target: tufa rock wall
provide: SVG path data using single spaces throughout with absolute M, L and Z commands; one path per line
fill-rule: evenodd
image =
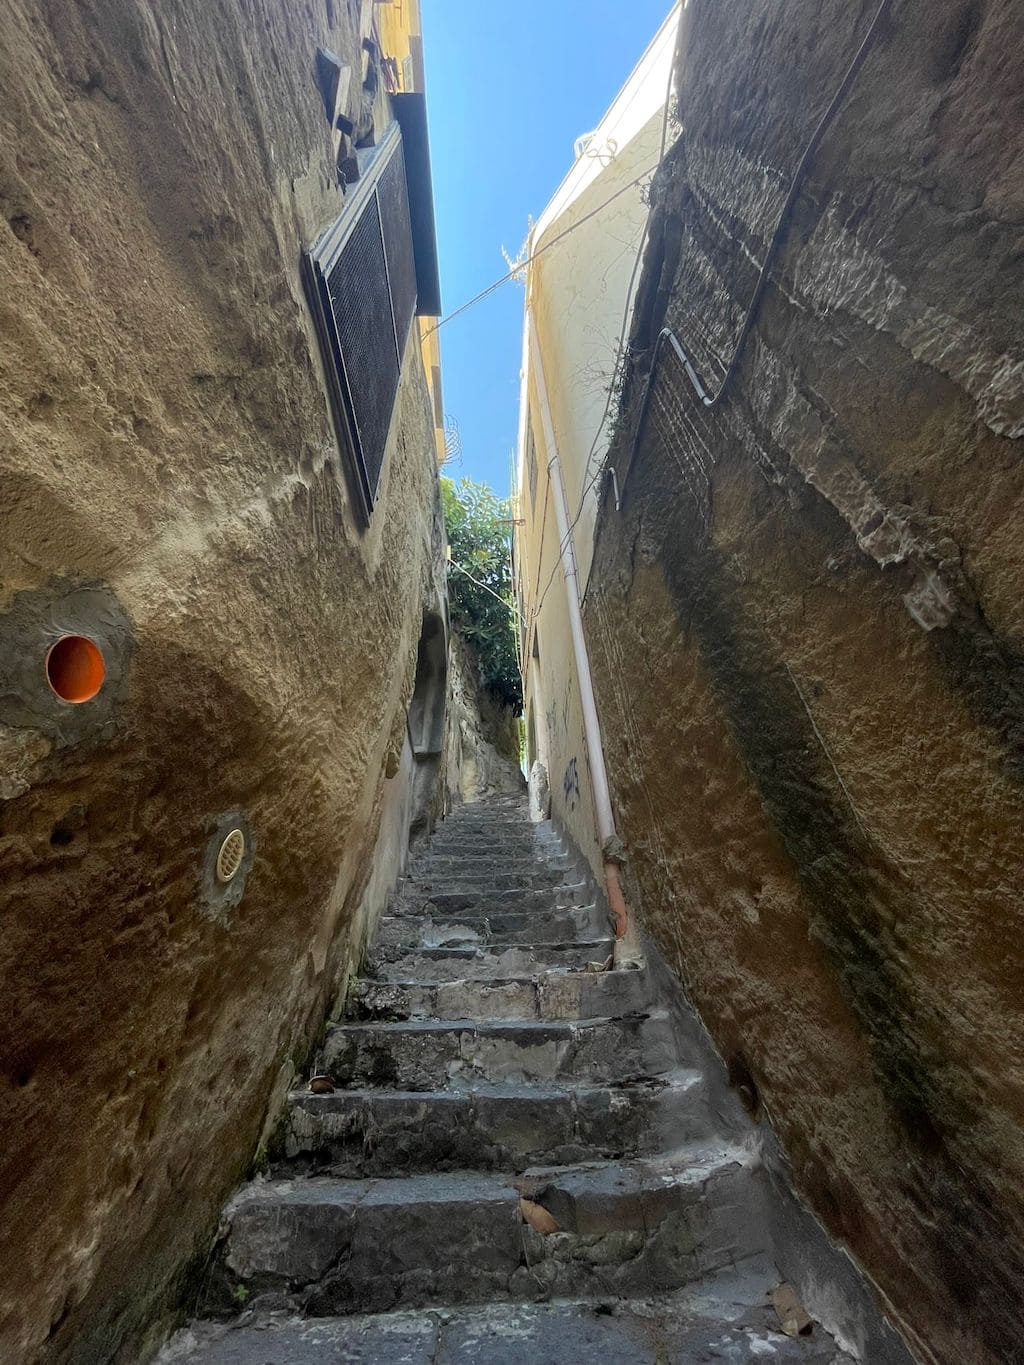
M 5 1004 L 0 1031 L 0 1356 L 8 1362 L 139 1360 L 190 1256 L 206 1248 L 223 1202 L 251 1158 L 268 1106 L 306 1050 L 378 907 L 365 894 L 382 810 L 392 859 L 400 857 L 396 783 L 410 780 L 405 721 L 424 603 L 438 596 L 433 422 L 416 346 L 409 347 L 380 499 L 369 532 L 358 534 L 340 478 L 314 336 L 299 284 L 299 249 L 339 212 L 326 123 L 312 73 L 317 43 L 336 49 L 359 73 L 358 7 L 336 0 L 295 3 L 10 0 L 0 30 L 0 660 L 0 974 Z M 78 630 L 103 642 L 108 680 L 94 703 L 59 703 L 42 675 L 48 644 Z M 247 858 L 229 896 L 210 874 L 219 839 L 235 825 L 249 834 Z
M 478 801 L 487 796 L 525 794 L 525 780 L 519 766 L 519 720 L 508 708 L 496 704 L 479 681 L 479 668 L 470 645 L 454 631 L 450 640 L 449 663 L 449 693 L 446 720 L 444 764 L 447 808 L 466 802 Z
M 630 464 L 632 433 L 658 328 L 672 325 L 712 389 L 719 385 L 797 163 L 877 7 L 816 0 L 770 6 L 690 0 L 677 73 L 683 131 L 659 180 L 626 393 L 627 417 L 612 454 L 624 495 L 620 515 L 605 496 L 586 613 L 610 762 L 640 910 L 703 1014 L 742 1094 L 780 1133 L 800 1192 L 881 1287 L 923 1359 L 973 1363 L 1020 1360 L 1024 1318 L 1024 931 L 1019 893 L 1024 875 L 1024 549 L 1024 350 L 1024 95 L 1018 76 L 1024 40 L 1015 7 L 990 0 L 895 0 L 853 87 L 807 169 L 734 384 L 720 406 L 702 410 L 671 351 L 662 352 L 641 441 Z

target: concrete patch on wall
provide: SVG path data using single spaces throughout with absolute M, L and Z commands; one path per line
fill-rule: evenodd
M 135 646 L 133 626 L 112 588 L 103 584 L 85 584 L 59 579 L 47 588 L 17 592 L 0 612 L 0 726 L 44 737 L 52 748 L 100 744 L 117 733 L 117 719 L 127 691 L 128 671 Z M 47 679 L 47 662 L 52 650 L 71 637 L 93 641 L 101 652 L 105 675 L 96 694 L 80 704 L 63 699 Z

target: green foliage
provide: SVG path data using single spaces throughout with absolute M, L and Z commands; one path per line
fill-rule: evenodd
M 440 483 L 446 528 L 451 548 L 452 566 L 449 573 L 449 597 L 452 623 L 472 648 L 479 663 L 481 682 L 498 703 L 521 712 L 522 694 L 517 655 L 515 616 L 509 554 L 511 523 L 510 500 L 498 497 L 490 487 L 465 478 L 458 483 L 442 476 Z

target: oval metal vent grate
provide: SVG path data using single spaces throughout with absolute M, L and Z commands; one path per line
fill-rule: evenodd
M 245 853 L 245 838 L 241 829 L 235 828 L 228 833 L 221 844 L 216 861 L 216 874 L 218 882 L 225 883 L 231 881 L 240 869 Z

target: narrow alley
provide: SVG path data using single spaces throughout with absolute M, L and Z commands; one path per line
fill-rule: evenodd
M 1024 0 L 183 0 L 6 0 L 0 8 L 0 1310 L 2 1365 L 1024 1365 Z
M 244 1314 L 238 1322 L 193 1322 L 171 1341 L 159 1364 L 308 1365 L 326 1359 L 436 1365 L 475 1361 L 514 1365 L 583 1360 L 594 1350 L 620 1365 L 655 1365 L 667 1361 L 780 1361 L 830 1365 L 851 1361 L 820 1328 L 785 1336 L 770 1297 L 784 1284 L 772 1248 L 771 1194 L 739 1115 L 728 1119 L 694 1037 L 683 1039 L 642 963 L 616 969 L 609 923 L 550 823 L 533 824 L 523 800 L 505 798 L 459 807 L 417 857 L 381 926 L 364 975 L 352 988 L 345 1019 L 330 1026 L 308 1087 L 294 1091 L 269 1170 L 232 1199 L 206 1293 L 210 1310 Z M 872 1361 L 907 1359 L 876 1327 Z

